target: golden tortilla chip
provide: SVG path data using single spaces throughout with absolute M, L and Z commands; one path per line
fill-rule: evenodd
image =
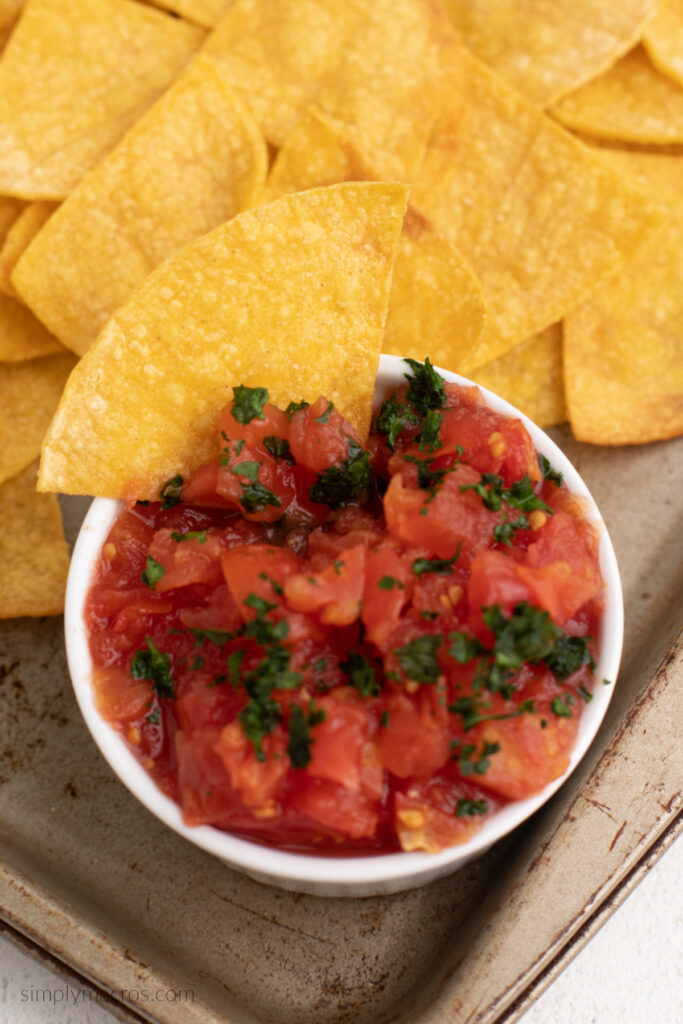
M 9 197 L 0 196 L 0 245 L 3 244 L 9 230 L 26 205 L 22 200 Z
M 601 151 L 601 159 L 622 173 L 632 175 L 642 189 L 664 207 L 666 215 L 658 231 L 648 240 L 634 259 L 566 318 L 564 326 L 564 366 L 570 422 L 577 439 L 605 445 L 644 443 L 683 433 L 683 158 L 631 152 Z
M 76 361 L 72 354 L 61 354 L 14 364 L 0 364 L 0 482 L 12 477 L 23 469 L 38 456 L 45 432 L 55 412 L 67 378 Z
M 218 414 L 236 385 L 266 386 L 275 405 L 325 394 L 359 431 L 367 433 L 397 242 L 406 206 L 407 189 L 400 185 L 353 183 L 300 193 L 242 214 L 180 250 L 157 269 L 112 318 L 72 375 L 44 444 L 39 489 L 120 497 L 155 498 L 169 477 L 186 474 L 216 455 Z
M 356 145 L 384 177 L 408 181 L 419 164 L 441 95 L 441 60 L 446 51 L 442 46 L 443 38 L 452 38 L 452 28 L 439 5 L 418 0 L 375 0 L 370 4 L 357 0 L 278 0 L 275 15 L 272 0 L 237 0 L 206 42 L 205 52 L 224 64 L 230 82 L 251 108 L 267 140 L 276 147 L 282 146 L 306 108 L 313 103 L 353 128 Z
M 265 142 L 248 111 L 222 80 L 221 70 L 201 55 L 153 108 L 149 110 L 107 157 L 88 173 L 20 259 L 11 280 L 24 301 L 67 347 L 81 355 L 89 348 L 112 313 L 125 302 L 136 287 L 172 252 L 253 205 L 263 186 L 269 162 Z
M 16 363 L 56 353 L 64 353 L 64 348 L 39 320 L 21 303 L 0 292 L 0 362 Z
M 11 225 L 0 250 L 0 290 L 7 295 L 14 297 L 18 295 L 11 281 L 10 276 L 18 260 L 30 243 L 57 208 L 59 204 L 47 201 L 36 201 L 28 204 Z
M 497 359 L 481 367 L 472 374 L 472 380 L 512 403 L 541 427 L 547 427 L 567 421 L 562 358 L 562 324 L 554 324 L 518 345 Z
M 463 253 L 480 282 L 491 313 L 480 350 L 464 371 L 483 365 L 564 316 L 590 289 L 636 251 L 659 218 L 638 193 L 626 185 L 583 146 L 469 55 L 465 59 L 465 116 L 440 119 L 411 194 L 411 204 Z
M 662 144 L 683 142 L 683 88 L 655 69 L 642 46 L 638 46 L 605 74 L 565 97 L 551 109 L 551 113 L 564 125 L 597 138 L 610 138 L 633 142 Z
M 570 5 L 567 0 L 444 0 L 446 9 L 466 45 L 481 60 L 492 67 L 511 84 L 535 103 L 545 107 L 605 71 L 638 42 L 645 26 L 655 11 L 657 0 L 573 0 Z
M 186 19 L 202 26 L 210 28 L 217 24 L 235 0 L 150 0 L 154 5 L 177 14 Z
M 670 77 L 680 85 L 683 85 L 683 6 L 679 0 L 658 0 L 655 17 L 647 25 L 643 38 L 644 45 L 654 65 L 661 73 Z
M 3 525 L 0 535 L 0 618 L 33 617 L 62 614 L 64 606 L 64 596 L 69 563 L 69 550 L 63 534 L 61 515 L 56 495 L 39 495 L 35 489 L 37 466 L 35 461 L 20 473 L 0 485 L 0 515 Z
M 10 25 L 15 21 L 21 10 L 24 5 L 25 0 L 0 0 L 0 28 Z
M 409 207 L 400 237 L 393 277 L 383 348 L 385 352 L 422 359 L 428 349 L 433 363 L 455 370 L 477 350 L 485 322 L 485 305 L 480 285 L 459 251 L 435 232 L 425 219 Z M 264 199 L 270 201 L 284 194 L 344 181 L 376 180 L 380 177 L 357 151 L 349 130 L 315 109 L 310 107 L 277 155 L 264 190 Z
M 61 199 L 68 194 L 87 170 L 109 150 L 182 69 L 205 36 L 202 29 L 130 0 L 30 0 L 0 60 L 0 193 L 32 199 Z

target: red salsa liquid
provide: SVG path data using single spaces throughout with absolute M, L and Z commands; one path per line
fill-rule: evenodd
M 440 849 L 469 839 L 502 804 L 536 793 L 567 769 L 583 704 L 590 698 L 604 587 L 598 566 L 597 537 L 578 500 L 536 451 L 521 421 L 496 414 L 484 405 L 478 390 L 444 383 L 428 364 L 413 364 L 405 385 L 384 401 L 366 446 L 326 398 L 282 411 L 269 404 L 264 389 L 239 388 L 220 416 L 216 458 L 188 478 L 168 481 L 158 502 L 138 503 L 120 513 L 103 547 L 86 608 L 98 710 L 118 729 L 162 790 L 178 802 L 188 825 L 205 823 L 281 848 L 339 852 Z

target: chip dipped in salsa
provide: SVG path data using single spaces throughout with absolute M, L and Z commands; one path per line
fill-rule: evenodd
M 138 502 L 120 512 L 103 547 L 86 606 L 97 710 L 120 731 L 162 791 L 179 802 L 187 825 L 208 824 L 279 848 L 326 852 L 438 850 L 467 840 L 504 804 L 536 793 L 567 770 L 584 702 L 590 701 L 604 597 L 596 532 L 560 475 L 535 449 L 522 421 L 495 413 L 477 388 L 445 382 L 430 364 L 407 360 L 406 383 L 383 399 L 366 443 L 325 397 L 280 409 L 269 403 L 266 388 L 236 387 L 219 420 L 215 459 L 166 483 L 157 502 Z

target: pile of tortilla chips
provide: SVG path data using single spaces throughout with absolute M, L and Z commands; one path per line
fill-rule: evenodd
M 326 393 L 361 431 L 367 429 L 379 351 L 420 358 L 465 374 L 506 397 L 544 427 L 569 419 L 577 438 L 597 444 L 633 444 L 671 437 L 683 430 L 683 6 L 670 0 L 539 0 L 219 0 L 0 0 L 0 501 L 10 537 L 23 521 L 24 548 L 11 544 L 0 562 L 0 617 L 59 612 L 67 561 L 55 497 L 32 490 L 41 443 L 40 490 L 154 499 L 162 482 L 208 458 L 217 412 L 235 384 L 265 385 L 281 402 Z

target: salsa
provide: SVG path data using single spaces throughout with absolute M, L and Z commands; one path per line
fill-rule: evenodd
M 598 564 L 598 536 L 559 473 L 536 451 L 522 422 L 491 411 L 477 388 L 446 383 L 430 365 L 407 360 L 406 384 L 384 399 L 366 444 L 326 398 L 277 409 L 263 388 L 237 387 L 220 416 L 215 459 L 185 479 L 172 477 L 155 502 L 138 502 L 120 512 L 103 547 L 86 606 L 97 706 L 103 717 L 117 728 L 161 789 L 179 803 L 186 823 L 211 825 L 279 848 L 337 852 L 440 849 L 467 840 L 505 803 L 532 795 L 566 771 L 583 704 L 591 699 L 604 587 Z

